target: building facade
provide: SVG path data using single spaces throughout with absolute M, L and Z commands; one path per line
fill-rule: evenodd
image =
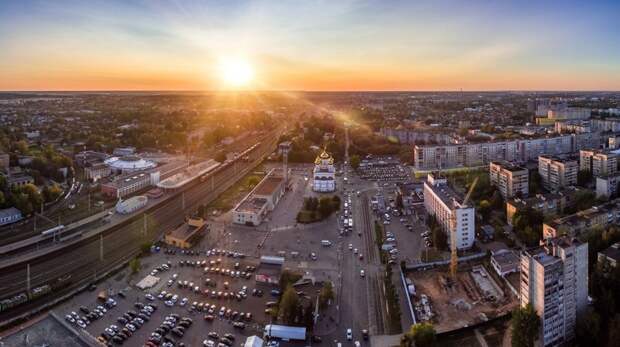
M 434 216 L 446 234 L 451 247 L 455 241 L 457 249 L 468 249 L 473 246 L 475 238 L 475 210 L 473 206 L 467 205 L 463 205 L 461 201 L 447 184 L 447 180 L 434 174 L 428 174 L 427 180 L 424 183 L 424 204 L 427 211 L 430 215 Z M 456 240 L 452 240 L 453 233 L 456 237 Z
M 596 177 L 596 198 L 610 198 L 618 196 L 618 184 L 620 181 L 620 173 L 615 173 L 615 174 L 602 177 Z
M 1 209 L 0 212 L 0 225 L 5 225 L 17 222 L 23 218 L 21 211 L 14 207 L 9 207 L 11 208 Z
M 10 158 L 9 154 L 5 153 L 0 153 L 0 171 L 8 172 L 10 165 Z
M 617 154 L 608 151 L 596 150 L 580 150 L 580 162 L 579 160 L 580 170 L 590 171 L 594 177 L 611 175 L 617 172 Z
M 504 198 L 504 199 L 513 197 L 516 195 L 524 197 L 527 197 L 529 192 L 529 173 L 526 168 L 517 166 L 506 162 L 491 162 L 489 165 L 489 169 L 490 181 L 492 185 L 496 186 Z
M 530 208 L 541 213 L 544 216 L 551 216 L 559 214 L 562 211 L 566 204 L 565 194 L 556 193 L 547 193 L 545 194 L 540 194 L 527 198 L 514 198 L 506 201 L 506 216 L 508 225 L 512 225 L 513 218 L 516 213 Z
M 544 155 L 546 156 L 538 156 L 538 171 L 541 177 L 543 185 L 546 189 L 553 191 L 557 191 L 564 187 L 577 184 L 578 164 L 576 159 L 568 158 L 562 158 Z
M 521 279 L 520 302 L 521 306 L 531 305 L 541 319 L 540 340 L 543 346 L 561 346 L 574 339 L 577 317 L 586 309 L 588 301 L 588 244 L 567 237 L 546 239 L 543 246 L 521 252 Z
M 160 178 L 160 173 L 158 169 L 146 172 L 129 174 L 120 176 L 111 181 L 107 182 L 101 184 L 101 190 L 104 195 L 110 198 L 122 198 L 140 191 L 158 183 Z
M 313 172 L 313 191 L 318 192 L 334 192 L 336 189 L 336 183 L 335 178 L 336 170 L 334 164 L 334 160 L 325 150 L 315 159 L 315 166 Z
M 539 155 L 558 155 L 569 154 L 586 148 L 600 148 L 602 143 L 608 139 L 598 132 L 570 134 L 533 139 L 521 139 L 517 140 L 468 144 L 438 145 L 414 145 L 414 170 L 431 170 L 482 166 L 487 165 L 492 161 L 524 162 L 537 159 Z
M 85 178 L 92 181 L 96 181 L 111 175 L 111 170 L 109 166 L 102 162 L 98 162 L 100 163 L 96 163 L 90 164 L 84 168 L 84 174 Z
M 543 223 L 543 238 L 550 238 L 562 235 L 568 235 L 572 237 L 578 236 L 582 233 L 595 228 L 604 228 L 610 225 L 618 224 L 620 221 L 620 199 L 616 199 L 573 214 L 562 217 L 549 222 Z
M 232 211 L 232 222 L 236 224 L 254 226 L 260 225 L 268 213 L 273 210 L 284 195 L 285 191 L 285 184 L 283 175 L 276 174 L 276 170 L 272 169 L 261 181 Z

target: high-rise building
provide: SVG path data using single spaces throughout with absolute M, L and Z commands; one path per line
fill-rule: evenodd
M 588 244 L 566 237 L 546 239 L 540 247 L 523 251 L 521 255 L 521 278 L 520 303 L 522 307 L 530 303 L 541 319 L 541 326 L 539 338 L 543 346 L 560 346 L 574 339 L 577 319 L 583 312 L 587 306 L 588 290 Z
M 457 249 L 467 249 L 472 247 L 475 239 L 475 210 L 473 206 L 465 204 L 448 185 L 446 179 L 441 177 L 437 174 L 428 174 L 427 179 L 424 183 L 424 204 L 428 213 L 436 218 L 443 230 L 447 235 L 450 245 L 455 241 Z M 456 236 L 456 240 L 452 240 L 453 232 Z
M 590 171 L 594 177 L 610 175 L 614 174 L 617 170 L 617 159 L 618 155 L 609 151 L 595 150 L 580 150 L 580 161 L 579 159 L 580 170 Z
M 570 158 L 562 158 L 544 155 L 538 157 L 538 171 L 541 177 L 544 187 L 549 190 L 554 191 L 560 190 L 563 187 L 577 184 L 578 164 L 576 159 Z
M 492 185 L 496 186 L 504 198 L 504 199 L 513 197 L 517 195 L 523 197 L 527 197 L 529 190 L 529 173 L 527 168 L 514 165 L 507 162 L 491 162 L 489 165 L 489 169 L 490 181 Z

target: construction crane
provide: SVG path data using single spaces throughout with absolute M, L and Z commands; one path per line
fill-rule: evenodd
M 456 240 L 456 228 L 457 224 L 456 217 L 456 209 L 453 208 L 450 219 L 450 235 L 451 251 L 450 268 L 450 272 L 451 278 L 453 283 L 456 283 L 456 277 L 458 265 L 458 256 Z M 478 181 L 478 177 L 476 177 L 472 183 L 461 205 L 461 206 L 465 207 Z

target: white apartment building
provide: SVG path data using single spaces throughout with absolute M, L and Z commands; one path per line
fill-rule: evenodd
M 586 148 L 600 148 L 603 140 L 607 142 L 607 138 L 603 138 L 599 132 L 568 134 L 551 137 L 470 144 L 438 145 L 414 145 L 414 170 L 432 170 L 465 167 L 471 167 L 487 165 L 492 161 L 524 162 L 537 159 L 539 155 L 559 155 L 572 153 Z
M 467 249 L 473 246 L 475 238 L 475 210 L 473 206 L 469 205 L 463 205 L 455 193 L 447 184 L 447 180 L 436 175 L 432 174 L 428 174 L 427 179 L 424 183 L 424 204 L 426 209 L 429 214 L 435 216 L 438 222 L 442 227 L 443 231 L 447 234 L 449 242 L 452 248 L 452 242 L 456 242 L 457 249 Z M 451 240 L 453 231 L 456 236 L 456 240 Z
M 521 260 L 520 303 L 522 307 L 530 303 L 541 319 L 541 326 L 539 339 L 544 347 L 563 345 L 574 338 L 577 319 L 587 306 L 588 290 L 588 244 L 566 237 L 546 239 L 541 247 L 521 252 Z
M 609 198 L 613 196 L 617 196 L 618 190 L 618 184 L 620 181 L 620 173 L 615 173 L 615 174 L 602 177 L 596 177 L 596 197 L 598 198 L 605 197 Z
M 596 150 L 580 150 L 580 162 L 579 160 L 580 170 L 585 170 L 591 172 L 594 177 L 610 175 L 614 174 L 617 170 L 617 154 L 608 151 Z
M 564 187 L 577 184 L 578 165 L 576 159 L 564 159 L 552 156 L 538 156 L 538 170 L 545 188 L 552 191 L 557 191 Z
M 529 173 L 527 168 L 514 165 L 507 162 L 491 162 L 489 165 L 489 169 L 490 181 L 492 185 L 496 186 L 504 198 L 504 199 L 513 197 L 518 194 L 522 197 L 527 197 L 529 192 Z

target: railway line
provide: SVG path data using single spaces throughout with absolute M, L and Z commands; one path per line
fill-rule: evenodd
M 128 260 L 136 254 L 141 243 L 159 239 L 164 231 L 168 230 L 182 222 L 187 211 L 194 210 L 200 203 L 208 203 L 213 200 L 256 166 L 275 148 L 278 137 L 276 133 L 267 136 L 247 159 L 226 167 L 215 173 L 212 179 L 204 182 L 198 179 L 190 183 L 185 190 L 165 202 L 139 214 L 128 222 L 103 231 L 97 237 L 73 240 L 71 246 L 55 250 L 43 257 L 38 257 L 25 263 L 10 265 L 0 270 L 0 292 L 4 298 L 24 292 L 29 288 L 33 288 L 52 282 L 56 279 L 70 274 L 72 278 L 71 285 L 58 291 L 6 311 L 0 311 L 0 321 L 4 321 L 37 307 L 52 299 L 99 278 L 103 274 Z M 27 281 L 29 271 L 31 282 Z

